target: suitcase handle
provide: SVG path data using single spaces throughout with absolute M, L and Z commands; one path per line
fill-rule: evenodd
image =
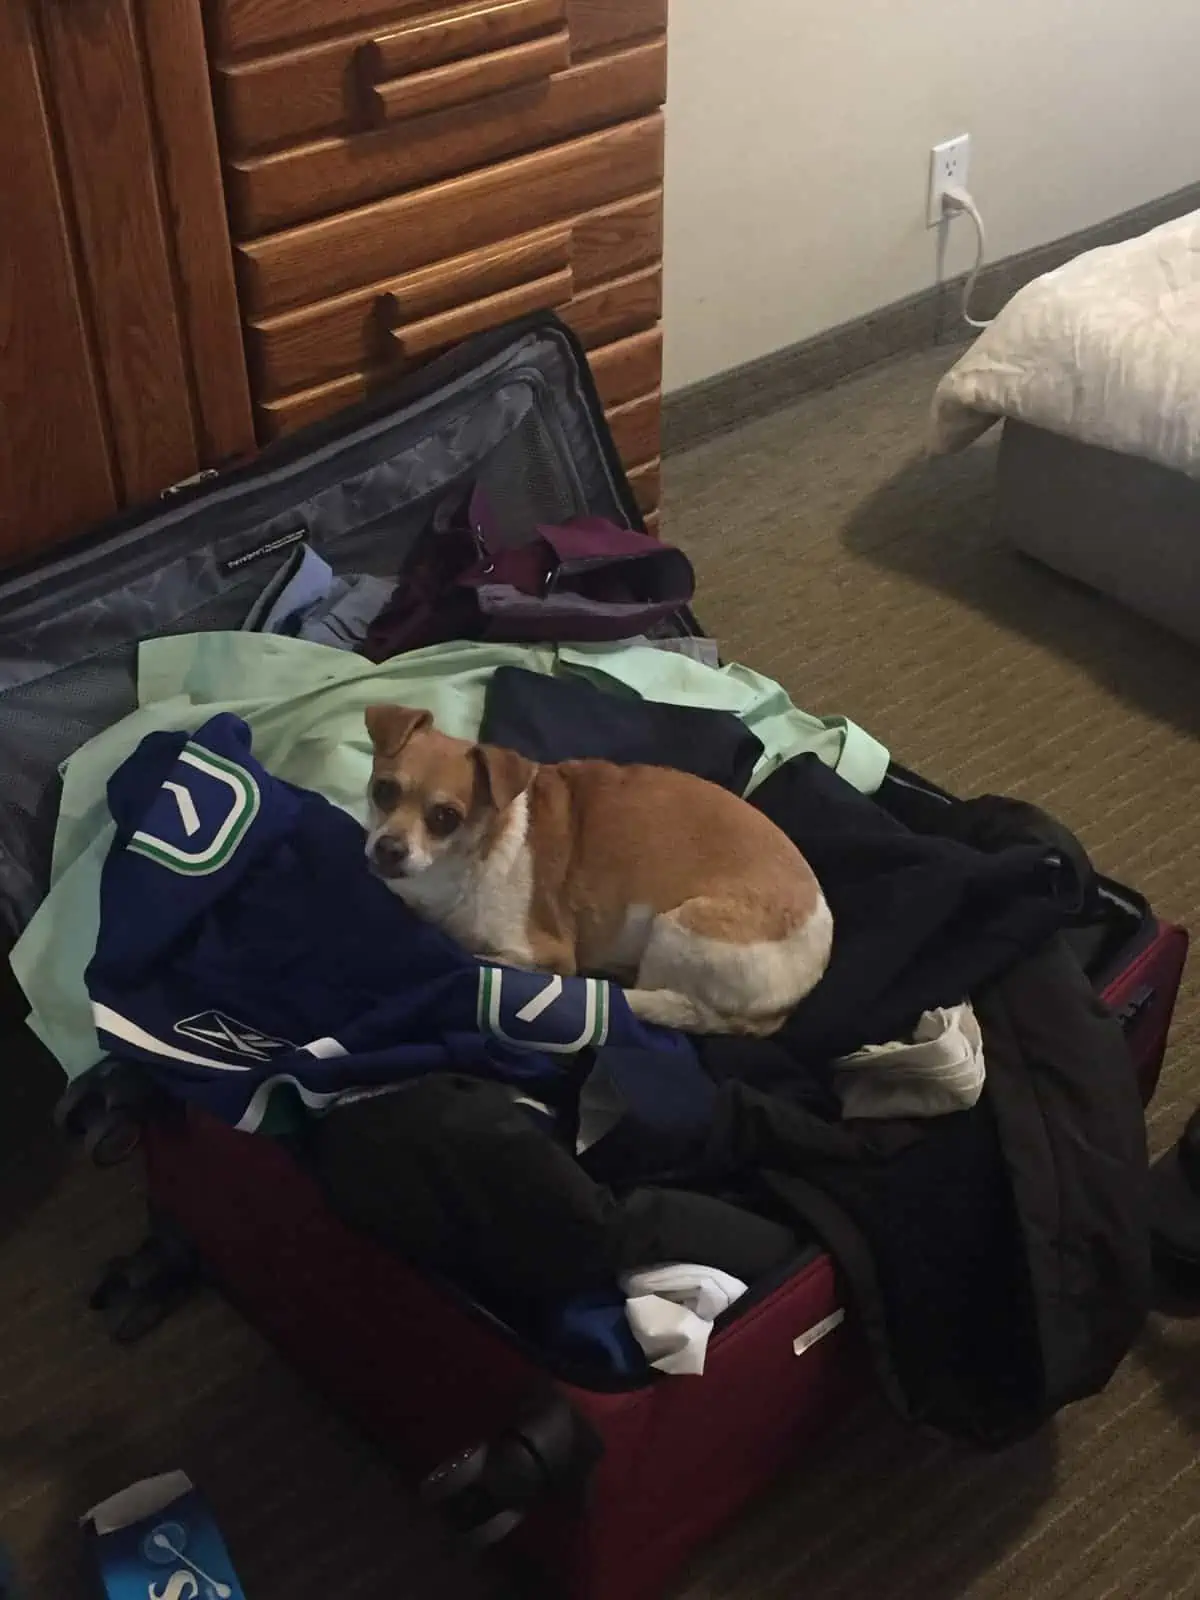
M 1136 990 L 1116 1014 L 1117 1019 L 1124 1031 L 1128 1034 L 1151 1007 L 1157 997 L 1157 987 L 1150 985 L 1145 985 Z
M 107 1059 L 67 1085 L 54 1110 L 55 1126 L 69 1138 L 81 1138 L 86 1153 L 98 1167 L 114 1166 L 129 1158 L 140 1143 L 142 1127 L 151 1117 L 163 1115 L 168 1102 L 146 1069 L 135 1064 Z

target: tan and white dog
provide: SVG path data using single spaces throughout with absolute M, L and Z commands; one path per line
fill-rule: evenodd
M 604 975 L 627 985 L 629 1006 L 644 1020 L 693 1032 L 767 1035 L 777 1030 L 827 968 L 833 920 L 814 873 L 799 850 L 759 811 L 714 784 L 672 770 L 584 760 L 541 766 L 510 750 L 449 738 L 436 731 L 429 712 L 380 704 L 365 712 L 374 751 L 367 855 L 373 869 L 415 912 L 439 926 L 474 955 L 564 975 Z

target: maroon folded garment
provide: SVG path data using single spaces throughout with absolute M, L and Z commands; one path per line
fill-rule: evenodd
M 515 643 L 608 641 L 637 636 L 687 605 L 694 594 L 694 572 L 685 554 L 648 536 L 598 517 L 582 517 L 561 525 L 538 525 L 526 543 L 501 545 L 485 495 L 476 488 L 467 500 L 442 504 L 399 579 L 395 591 L 370 628 L 361 653 L 378 662 L 399 653 L 458 637 Z

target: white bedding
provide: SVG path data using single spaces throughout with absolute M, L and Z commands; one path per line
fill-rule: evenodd
M 934 404 L 932 447 L 939 454 L 963 448 L 1003 417 L 1012 417 L 1079 441 L 1149 460 L 1200 478 L 1200 211 L 1125 243 L 1090 252 L 1023 288 L 939 385 Z

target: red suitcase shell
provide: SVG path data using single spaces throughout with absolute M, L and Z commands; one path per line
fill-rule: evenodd
M 784 1283 L 746 1308 L 713 1336 L 703 1378 L 660 1377 L 627 1390 L 595 1390 L 552 1379 L 498 1322 L 343 1225 L 328 1211 L 314 1183 L 282 1148 L 197 1115 L 154 1122 L 147 1130 L 145 1148 L 151 1206 L 186 1233 L 233 1302 L 286 1356 L 416 1476 L 512 1421 L 532 1396 L 552 1388 L 597 1435 L 602 1452 L 584 1487 L 541 1502 L 511 1540 L 559 1594 L 575 1600 L 653 1600 L 685 1559 L 799 1454 L 869 1378 L 830 1257 L 817 1252 Z M 1184 930 L 1151 921 L 1103 982 L 1104 997 L 1125 1022 L 1145 1101 L 1157 1083 L 1189 941 Z

